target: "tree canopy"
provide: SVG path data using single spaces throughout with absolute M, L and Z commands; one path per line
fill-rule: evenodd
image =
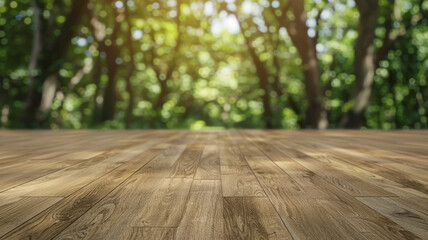
M 0 0 L 0 128 L 69 128 L 73 129 L 90 128 L 114 129 L 135 128 L 276 128 L 291 129 L 362 128 L 377 129 L 428 128 L 428 2 L 421 0 L 298 0 L 105 0 Z

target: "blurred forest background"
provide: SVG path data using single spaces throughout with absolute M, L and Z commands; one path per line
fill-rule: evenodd
M 191 128 L 280 128 L 289 129 L 362 128 L 379 129 L 428 128 L 428 1 L 418 0 L 181 0 L 0 0 L 0 128 L 69 128 L 73 129 L 88 128 Z

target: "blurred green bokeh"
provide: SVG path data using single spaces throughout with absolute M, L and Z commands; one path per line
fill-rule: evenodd
M 238 128 L 274 128 L 295 129 L 312 127 L 308 116 L 309 98 L 305 91 L 308 87 L 305 81 L 305 65 L 300 51 L 290 37 L 290 29 L 277 18 L 283 14 L 290 1 L 246 0 L 193 1 L 189 0 L 120 0 L 116 1 L 76 0 L 0 0 L 0 127 L 8 129 L 25 128 L 77 129 L 88 128 L 111 129 L 140 128 L 176 128 L 199 129 Z M 377 13 L 373 44 L 376 62 L 370 103 L 363 113 L 363 122 L 357 128 L 387 129 L 428 128 L 428 106 L 428 2 L 416 0 L 379 0 Z M 356 107 L 352 97 L 356 80 L 355 57 L 361 14 L 354 1 L 340 0 L 305 0 L 304 14 L 307 29 L 304 33 L 315 45 L 321 95 L 317 100 L 327 115 L 328 128 L 341 128 L 347 114 Z M 263 65 L 267 82 L 262 86 L 256 63 Z M 296 12 L 291 12 L 290 23 L 297 16 Z M 272 112 L 267 115 L 267 104 Z M 385 48 L 387 52 L 379 59 Z M 251 55 L 252 48 L 256 56 Z

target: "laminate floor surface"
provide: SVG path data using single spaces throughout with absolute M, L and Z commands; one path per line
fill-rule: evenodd
M 172 130 L 108 131 L 85 130 L 81 131 L 0 131 L 0 239 L 251 239 L 428 239 L 428 131 L 283 131 L 279 130 L 191 131 Z

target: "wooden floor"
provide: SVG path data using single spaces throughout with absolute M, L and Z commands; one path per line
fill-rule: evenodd
M 197 132 L 169 130 L 149 131 L 0 131 L 0 239 L 221 239 L 428 239 L 428 131 L 394 131 L 390 132 L 372 131 L 274 131 L 252 130 Z

